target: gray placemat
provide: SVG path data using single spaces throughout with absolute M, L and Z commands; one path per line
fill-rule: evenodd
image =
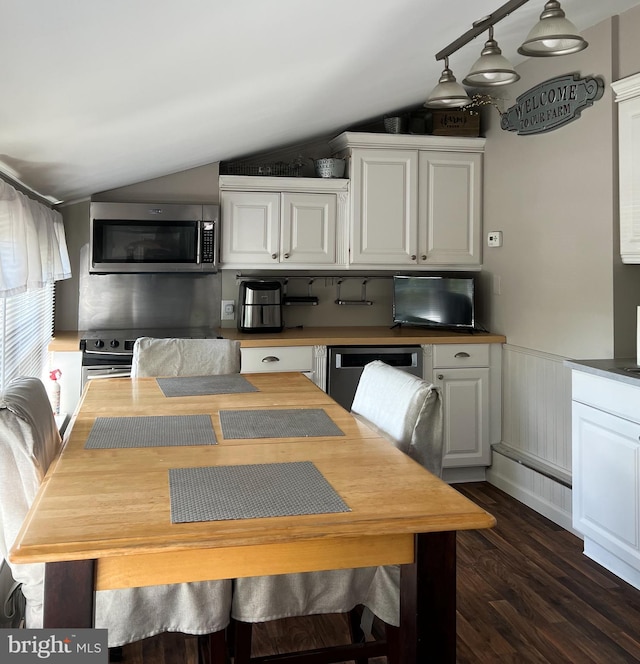
M 169 481 L 172 523 L 177 523 L 331 513 L 346 512 L 351 510 L 312 462 L 294 462 L 191 468 L 169 469 Z
M 267 409 L 263 410 L 222 410 L 219 414 L 224 439 L 309 437 L 330 436 L 343 436 L 344 432 L 336 425 L 323 409 Z
M 187 415 L 181 416 L 108 417 L 97 417 L 85 444 L 85 449 L 129 448 L 170 446 L 215 445 L 217 442 L 209 415 Z
M 222 375 L 184 377 L 173 377 L 157 378 L 157 383 L 166 397 L 194 396 L 237 393 L 254 392 L 259 390 L 240 374 L 226 374 Z

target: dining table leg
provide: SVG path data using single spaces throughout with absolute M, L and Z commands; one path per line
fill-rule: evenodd
M 94 588 L 95 560 L 81 560 L 83 561 L 53 562 L 45 564 L 43 628 L 93 628 L 94 612 Z
M 420 664 L 426 662 L 436 662 L 444 664 L 455 664 L 456 660 L 456 531 L 415 534 L 414 563 L 401 565 L 400 596 L 400 627 L 395 652 L 390 653 L 389 664 Z

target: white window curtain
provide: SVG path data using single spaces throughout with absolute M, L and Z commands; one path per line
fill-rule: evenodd
M 71 277 L 70 266 L 61 214 L 34 200 L 27 197 L 8 183 L 0 180 L 0 298 L 4 298 L 42 287 L 55 281 Z
M 26 196 L 4 181 L 0 179 L 0 391 L 16 376 L 31 376 L 43 378 L 47 367 L 47 347 L 53 333 L 54 281 L 71 277 L 70 266 L 61 214 Z

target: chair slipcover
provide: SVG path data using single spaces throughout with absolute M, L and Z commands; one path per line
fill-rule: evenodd
M 187 339 L 175 338 L 159 339 L 147 337 L 140 337 L 134 342 L 131 376 L 136 377 L 162 377 L 214 375 L 236 373 L 240 373 L 240 345 L 238 341 L 223 339 Z
M 0 555 L 6 558 L 48 468 L 59 448 L 60 440 L 50 404 L 43 384 L 36 378 L 19 378 L 11 382 L 0 398 Z M 173 631 L 194 634 L 209 634 L 225 628 L 229 622 L 231 599 L 231 580 L 224 580 L 96 592 L 96 604 L 95 627 L 108 629 L 109 647 L 119 646 L 167 631 Z M 14 564 L 9 562 L 14 578 L 21 583 L 26 600 L 26 628 L 41 628 L 43 623 L 44 564 Z
M 443 420 L 441 395 L 436 387 L 417 377 L 376 360 L 366 365 L 360 378 L 352 406 L 354 414 L 435 475 L 441 476 L 443 453 Z M 384 622 L 395 626 L 399 626 L 399 603 L 400 567 L 395 565 L 378 567 L 368 596 L 363 604 Z
M 374 567 L 235 579 L 232 606 L 232 617 L 243 622 L 261 622 L 287 617 L 349 611 L 359 604 L 364 605 L 385 622 L 399 626 L 399 566 Z M 380 361 L 374 361 L 366 366 L 359 382 L 353 406 L 358 416 L 401 449 L 435 473 L 440 475 L 442 464 L 442 415 L 439 391 L 421 379 L 389 366 Z
M 415 376 L 390 366 L 379 360 L 375 360 L 365 366 L 358 385 L 351 409 L 353 414 L 364 420 L 397 447 L 435 475 L 441 476 L 443 452 L 443 421 L 440 391 L 434 386 Z
M 376 573 L 376 567 L 354 569 L 336 570 L 241 578 L 234 581 L 232 608 L 232 617 L 237 620 L 250 623 L 263 622 L 289 617 L 346 612 L 365 602 L 370 594 L 370 588 Z

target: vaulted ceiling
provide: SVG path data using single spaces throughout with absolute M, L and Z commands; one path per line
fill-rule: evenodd
M 395 110 L 421 104 L 444 68 L 433 55 L 503 3 L 498 0 L 395 0 L 386 3 L 367 0 L 225 0 L 28 0 L 0 0 L 0 99 L 0 171 L 55 201 L 74 201 L 98 192 L 218 161 L 227 160 L 324 136 Z M 495 35 L 504 53 L 515 65 L 523 59 L 515 51 L 542 12 L 544 0 L 532 0 L 496 25 Z M 640 0 L 562 0 L 563 9 L 580 30 L 638 4 Z M 486 37 L 482 35 L 451 57 L 451 66 L 460 81 L 479 54 Z

